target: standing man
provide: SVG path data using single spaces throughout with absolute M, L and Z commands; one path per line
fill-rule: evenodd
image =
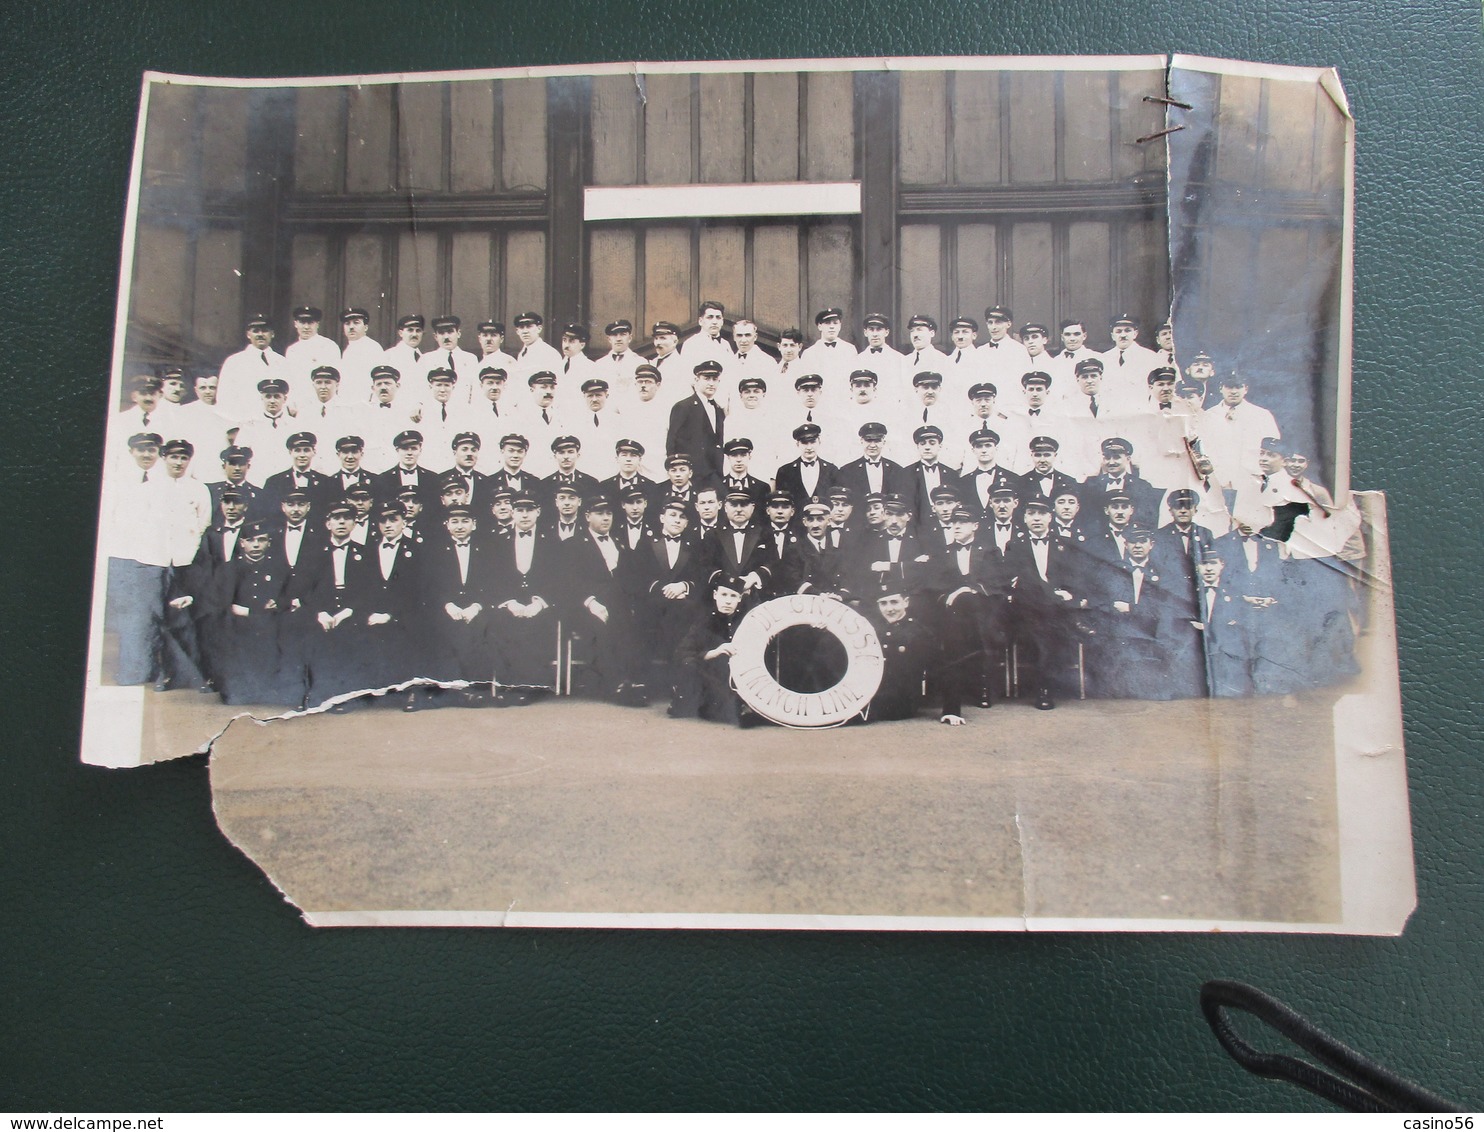
M 432 327 L 436 342 L 436 348 L 424 353 L 419 362 L 423 376 L 430 376 L 433 371 L 441 369 L 453 373 L 455 380 L 454 403 L 461 406 L 471 405 L 476 396 L 477 374 L 481 362 L 474 354 L 460 347 L 461 331 L 461 320 L 452 314 L 433 318 Z
M 817 374 L 823 379 L 829 400 L 844 400 L 848 374 L 856 367 L 857 352 L 852 344 L 840 337 L 843 315 L 842 308 L 832 307 L 817 312 L 815 322 L 818 335 L 817 341 L 802 352 L 800 359 L 811 373 Z
M 1102 355 L 1105 369 L 1105 381 L 1111 394 L 1117 395 L 1124 404 L 1134 404 L 1142 400 L 1147 392 L 1147 373 L 1162 364 L 1160 355 L 1137 342 L 1140 326 L 1139 320 L 1126 312 L 1117 316 L 1109 323 L 1114 345 Z
M 671 379 L 667 389 L 682 390 L 689 379 L 688 368 L 679 352 L 679 328 L 669 321 L 658 321 L 653 324 L 651 338 L 655 353 L 652 364 L 663 379 L 667 377 Z M 681 392 L 675 395 L 675 399 L 683 399 L 685 394 Z M 685 375 L 684 381 L 680 375 Z
M 1069 394 L 1074 386 L 1075 366 L 1084 360 L 1101 357 L 1098 353 L 1086 345 L 1087 333 L 1085 323 L 1079 319 L 1063 320 L 1059 327 L 1061 347 L 1044 368 L 1055 379 L 1057 388 Z
M 730 413 L 738 408 L 737 394 L 742 381 L 763 382 L 761 388 L 766 390 L 766 382 L 777 378 L 778 370 L 777 363 L 757 345 L 758 329 L 756 324 L 748 319 L 737 319 L 733 326 L 733 338 L 735 345 L 735 356 L 729 361 L 724 361 L 725 377 L 724 399 Z
M 882 422 L 871 421 L 861 425 L 857 431 L 862 453 L 861 457 L 840 466 L 837 482 L 851 489 L 856 496 L 863 496 L 871 493 L 913 495 L 913 484 L 901 465 L 882 456 L 888 429 Z
M 874 312 L 866 315 L 862 325 L 866 344 L 860 351 L 855 364 L 856 368 L 869 370 L 877 374 L 882 387 L 892 401 L 905 401 L 907 397 L 907 380 L 913 371 L 908 369 L 901 354 L 889 342 L 891 330 L 890 321 L 884 314 Z
M 726 415 L 716 398 L 723 367 L 719 361 L 709 359 L 694 365 L 694 395 L 672 407 L 666 445 L 668 454 L 685 453 L 695 459 L 704 475 L 720 476 L 723 466 L 722 439 Z
M 262 513 L 271 521 L 279 518 L 282 501 L 293 491 L 302 492 L 322 509 L 334 500 L 329 498 L 332 487 L 329 477 L 314 469 L 313 464 L 316 455 L 317 437 L 313 432 L 300 431 L 289 435 L 284 442 L 290 461 L 289 467 L 266 478 L 264 482 Z
M 341 394 L 350 404 L 359 405 L 371 400 L 371 371 L 381 363 L 383 350 L 380 344 L 368 336 L 369 314 L 363 307 L 349 307 L 342 312 L 341 321 L 345 342 L 339 367 L 342 380 Z
M 249 419 L 260 411 L 257 395 L 259 383 L 268 378 L 285 379 L 289 371 L 285 358 L 272 349 L 274 333 L 266 316 L 256 313 L 248 320 L 245 330 L 248 346 L 224 360 L 219 372 L 219 402 L 223 413 L 233 422 Z
M 1026 349 L 1009 334 L 1014 319 L 1009 308 L 995 305 L 984 311 L 987 339 L 978 349 L 986 378 L 996 384 L 1008 387 L 1032 367 Z
M 545 320 L 539 312 L 527 311 L 517 315 L 514 321 L 515 332 L 520 345 L 513 362 L 509 367 L 510 379 L 515 388 L 529 387 L 529 379 L 538 372 L 545 372 L 553 375 L 560 369 L 563 358 L 560 352 L 541 338 Z
M 1264 437 L 1281 437 L 1275 418 L 1270 411 L 1248 401 L 1249 385 L 1245 379 L 1233 371 L 1220 381 L 1221 403 L 1202 413 L 1198 428 L 1204 453 L 1212 460 L 1218 482 L 1225 488 L 1244 489 L 1254 476 L 1261 476 L 1260 453 Z
M 806 423 L 796 427 L 792 434 L 799 453 L 798 458 L 779 467 L 774 478 L 776 492 L 788 494 L 797 510 L 816 496 L 822 498 L 834 487 L 839 486 L 839 468 L 819 458 L 819 446 L 822 430 L 818 424 Z
M 292 403 L 296 406 L 306 405 L 311 399 L 310 374 L 319 366 L 339 366 L 342 352 L 333 341 L 319 333 L 323 315 L 320 308 L 305 305 L 295 308 L 292 316 L 297 339 L 284 351 Z
M 284 440 L 295 430 L 294 422 L 287 410 L 290 387 L 287 380 L 276 377 L 262 379 L 258 384 L 261 406 L 259 412 L 242 422 L 236 438 L 237 445 L 259 452 L 259 458 L 254 479 L 257 484 L 262 485 L 270 475 L 288 468 L 289 460 Z
M 712 300 L 703 300 L 699 307 L 697 332 L 686 340 L 681 351 L 684 360 L 693 366 L 702 361 L 715 361 L 724 368 L 729 367 L 735 355 L 733 347 L 722 335 L 725 319 L 725 309 L 722 303 Z
M 936 320 L 921 314 L 910 317 L 908 324 L 908 331 L 911 349 L 906 355 L 903 363 L 908 372 L 915 374 L 926 371 L 957 374 L 958 370 L 950 364 L 950 358 L 934 345 L 937 329 Z M 950 396 L 954 393 L 950 386 Z
M 217 451 L 226 444 L 226 431 L 239 422 L 229 422 L 221 413 L 217 404 L 219 381 L 217 373 L 207 372 L 196 376 L 193 382 L 194 400 L 176 408 L 169 426 L 175 437 L 191 441 L 194 450 L 205 452 Z
M 397 323 L 398 342 L 383 352 L 381 364 L 392 366 L 400 373 L 417 374 L 422 372 L 422 362 L 426 352 L 422 348 L 425 326 L 425 320 L 421 314 L 401 316 Z
M 629 319 L 618 319 L 607 324 L 603 330 L 610 350 L 597 361 L 597 375 L 607 381 L 613 396 L 621 407 L 635 396 L 634 371 L 645 360 L 632 349 L 633 325 Z

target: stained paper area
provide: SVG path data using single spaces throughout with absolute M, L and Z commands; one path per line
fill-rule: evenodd
M 1384 496 L 1348 484 L 1353 123 L 1334 73 L 1181 57 L 1122 59 L 953 59 L 642 65 L 278 83 L 148 77 L 136 149 L 113 381 L 83 759 L 121 767 L 208 749 L 220 826 L 317 926 L 398 925 L 1401 931 L 1414 901 Z M 796 513 L 772 563 L 703 535 L 695 489 L 744 490 L 723 444 L 738 435 L 752 443 L 753 525 L 765 530 L 770 490 L 794 491 Z M 861 485 L 840 549 L 808 556 L 804 503 L 837 481 L 795 484 L 810 424 L 840 483 Z M 948 547 L 955 518 L 909 479 L 926 424 L 935 428 L 988 567 Z M 622 440 L 637 440 L 652 531 L 581 559 L 594 502 L 624 523 Z M 888 462 L 884 540 L 905 510 L 900 547 L 866 541 L 874 421 Z M 420 446 L 412 527 L 379 528 L 410 433 Z M 1067 573 L 1030 550 L 1043 500 Z M 283 355 L 253 339 L 267 327 L 285 347 L 310 306 L 324 326 Z M 659 410 L 640 395 L 628 353 L 660 366 Z M 685 500 L 685 550 L 666 557 L 664 507 Z M 738 620 L 770 599 L 780 627 L 738 634 Z M 334 509 L 364 477 L 368 499 L 337 528 Z M 475 342 L 492 321 L 510 332 L 498 357 Z M 989 328 L 1002 309 L 1012 324 L 1001 357 Z M 339 333 L 342 312 L 363 323 L 368 347 Z M 415 313 L 428 348 L 396 344 Z M 698 465 L 692 482 L 671 476 L 675 451 Z M 848 603 L 849 617 L 811 616 L 819 601 Z M 304 535 L 285 496 L 304 484 Z M 1015 506 L 997 514 L 991 489 L 1009 484 Z M 524 339 L 513 326 L 526 311 L 545 317 Z M 293 439 L 308 433 L 315 451 L 295 465 Z M 731 665 L 732 635 L 759 653 Z M 523 521 L 543 548 L 516 551 Z M 155 432 L 159 469 L 137 455 Z M 717 392 L 695 366 L 715 357 Z M 355 546 L 318 555 L 354 527 Z M 327 397 L 314 366 L 337 368 Z M 187 394 L 167 404 L 175 367 Z

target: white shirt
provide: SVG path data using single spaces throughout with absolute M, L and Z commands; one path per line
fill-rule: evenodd
M 250 345 L 225 359 L 219 371 L 218 392 L 218 407 L 229 420 L 246 420 L 262 410 L 258 383 L 267 378 L 278 378 L 289 382 L 290 376 L 286 358 L 271 349 L 261 351 Z
M 347 343 L 343 348 L 339 370 L 341 374 L 341 382 L 338 396 L 351 405 L 370 401 L 372 394 L 370 371 L 381 362 L 384 351 L 379 343 L 367 336 Z M 408 374 L 402 373 L 403 384 L 407 382 Z
M 341 360 L 341 351 L 336 343 L 320 334 L 316 334 L 307 340 L 297 340 L 286 347 L 284 354 L 290 386 L 290 400 L 298 406 L 313 398 L 313 389 L 310 375 L 315 368 L 327 365 L 339 368 Z
M 141 555 L 138 560 L 148 565 L 180 567 L 188 565 L 195 559 L 202 535 L 211 522 L 210 494 L 205 485 L 187 474 L 178 479 L 165 474 L 152 479 L 144 485 L 149 537 L 142 539 L 139 548 Z

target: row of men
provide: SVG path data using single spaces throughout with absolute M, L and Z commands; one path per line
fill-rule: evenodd
M 878 496 L 857 528 L 848 487 L 797 506 L 793 495 L 728 490 L 709 530 L 699 502 L 663 497 L 655 514 L 648 491 L 629 487 L 618 499 L 560 484 L 552 495 L 503 489 L 478 509 L 457 496 L 440 501 L 438 525 L 428 522 L 416 488 L 382 502 L 332 502 L 312 524 L 313 498 L 297 487 L 284 494 L 278 520 L 245 522 L 248 502 L 235 487 L 218 493 L 218 521 L 200 533 L 195 552 L 160 567 L 115 554 L 110 560 L 111 619 L 120 636 L 119 682 L 184 685 L 213 680 L 230 703 L 315 704 L 343 693 L 425 677 L 549 688 L 557 622 L 584 639 L 606 694 L 649 683 L 654 664 L 673 686 L 683 642 L 705 617 L 701 599 L 716 578 L 739 578 L 748 601 L 786 593 L 825 593 L 872 608 L 885 586 L 922 608 L 921 620 L 944 651 L 933 666 L 950 723 L 965 695 L 984 695 L 986 660 L 1009 640 L 1019 640 L 1038 706 L 1050 706 L 1053 681 L 1073 642 L 1092 645 L 1095 692 L 1153 698 L 1282 690 L 1284 671 L 1321 683 L 1352 671 L 1345 576 L 1326 562 L 1289 555 L 1283 543 L 1246 527 L 1222 537 L 1195 522 L 1195 493 L 1172 495 L 1175 520 L 1158 533 L 1133 520 L 1135 502 L 1125 490 L 1106 492 L 1097 515 L 1084 515 L 1080 491 L 1022 498 L 1008 485 L 990 490 L 990 523 L 949 484 L 932 491 L 933 520 L 913 531 L 913 503 L 893 492 Z M 175 441 L 164 446 L 165 478 L 138 484 L 139 494 L 197 516 L 210 506 L 204 486 L 189 479 L 190 447 Z M 1200 614 L 1198 585 L 1213 569 L 1232 579 L 1222 599 L 1224 645 L 1235 659 L 1218 678 L 1202 642 L 1215 606 Z M 364 543 L 354 539 L 357 523 L 368 526 Z
M 766 467 L 791 455 L 790 432 L 799 423 L 820 423 L 825 429 L 825 455 L 837 463 L 854 457 L 857 427 L 875 419 L 890 426 L 890 453 L 902 463 L 910 457 L 909 433 L 917 424 L 935 424 L 945 432 L 944 461 L 956 469 L 968 461 L 967 435 L 988 426 L 1005 436 L 1013 460 L 1026 461 L 1024 443 L 1033 433 L 1057 436 L 1064 470 L 1082 477 L 1096 469 L 1100 441 L 1112 434 L 1130 437 L 1143 451 L 1161 454 L 1145 471 L 1164 486 L 1188 486 L 1187 438 L 1207 452 L 1224 487 L 1256 474 L 1256 442 L 1264 435 L 1281 435 L 1271 412 L 1247 401 L 1248 385 L 1238 378 L 1214 380 L 1214 361 L 1198 354 L 1183 379 L 1173 365 L 1146 367 L 1136 340 L 1111 351 L 1119 361 L 1073 350 L 1033 356 L 1011 337 L 956 355 L 975 356 L 995 348 L 1015 363 L 1000 362 L 993 381 L 949 356 L 923 350 L 908 356 L 849 352 L 857 367 L 831 377 L 801 363 L 792 375 L 747 372 L 724 338 L 714 347 L 705 325 L 687 343 L 687 353 L 705 355 L 665 383 L 664 357 L 650 363 L 626 349 L 627 373 L 609 378 L 591 371 L 595 363 L 570 357 L 530 371 L 492 363 L 464 376 L 445 358 L 411 381 L 390 361 L 371 367 L 369 396 L 351 394 L 335 365 L 316 365 L 300 395 L 253 346 L 246 351 L 263 360 L 236 382 L 244 395 L 229 409 L 222 378 L 206 373 L 195 378 L 195 400 L 186 400 L 184 375 L 167 373 L 159 389 L 144 375 L 131 382 L 132 405 L 118 423 L 116 446 L 135 430 L 188 439 L 202 451 L 215 451 L 229 438 L 242 447 L 277 448 L 285 432 L 306 428 L 327 440 L 347 434 L 366 437 L 370 469 L 381 472 L 393 462 L 392 437 L 410 426 L 423 431 L 434 471 L 448 467 L 450 438 L 462 431 L 478 431 L 487 443 L 507 431 L 519 431 L 533 441 L 538 466 L 551 437 L 572 433 L 585 441 L 599 479 L 607 475 L 607 453 L 622 435 L 639 439 L 653 455 L 645 472 L 658 478 L 657 456 L 681 450 L 706 459 L 719 471 L 722 443 L 743 435 L 752 440 Z M 276 451 L 260 462 L 266 476 L 282 458 Z M 1133 319 L 1123 319 L 1119 329 L 1136 331 Z M 331 471 L 328 449 L 318 470 Z

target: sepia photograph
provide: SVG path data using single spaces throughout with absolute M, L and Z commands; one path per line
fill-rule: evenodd
M 122 768 L 209 750 L 218 824 L 315 925 L 1264 930 L 1400 933 L 1414 902 L 1385 499 L 1348 483 L 1353 123 L 1334 72 L 1154 56 L 673 63 L 265 81 L 146 75 L 127 214 L 104 469 L 82 759 Z

